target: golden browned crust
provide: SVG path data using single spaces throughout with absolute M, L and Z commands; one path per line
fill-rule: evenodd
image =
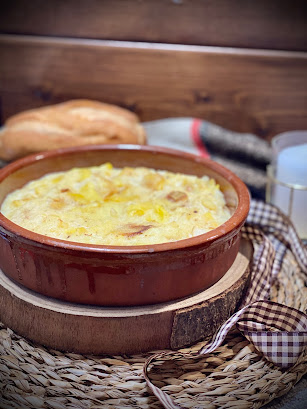
M 96 101 L 80 99 L 18 113 L 7 120 L 0 132 L 0 157 L 4 160 L 12 160 L 33 153 L 58 148 L 74 146 L 100 144 L 146 144 L 146 138 L 145 131 L 135 114 L 127 110 L 114 105 L 107 104 Z

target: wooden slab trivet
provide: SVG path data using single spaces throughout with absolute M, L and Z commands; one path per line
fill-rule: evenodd
M 221 280 L 207 290 L 186 298 L 172 302 L 141 307 L 109 308 L 82 305 L 69 303 L 43 296 L 20 286 L 7 277 L 0 270 L 0 319 L 3 323 L 22 336 L 51 348 L 72 352 L 114 355 L 136 353 L 164 349 L 174 349 L 192 344 L 207 336 L 211 336 L 216 330 L 236 309 L 248 284 L 250 275 L 249 263 L 252 257 L 252 245 L 248 242 L 242 241 L 240 250 L 233 264 Z

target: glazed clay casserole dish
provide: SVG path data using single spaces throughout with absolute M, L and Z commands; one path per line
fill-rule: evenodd
M 93 245 L 60 240 L 32 232 L 17 225 L 0 213 L 0 267 L 5 274 L 19 284 L 44 295 L 71 302 L 105 306 L 133 306 L 159 303 L 181 298 L 196 293 L 209 287 L 215 283 L 223 276 L 233 263 L 239 250 L 241 228 L 245 221 L 249 210 L 249 193 L 243 182 L 231 172 L 213 161 L 185 153 L 157 147 L 126 145 L 109 146 L 103 145 L 62 149 L 29 156 L 11 163 L 0 171 L 0 205 L 8 194 L 29 182 L 51 172 L 65 171 L 75 167 L 97 166 L 109 161 L 116 167 L 135 167 L 139 166 L 199 176 L 207 175 L 219 184 L 232 215 L 225 223 L 206 233 L 186 239 L 165 243 L 150 245 L 127 246 Z

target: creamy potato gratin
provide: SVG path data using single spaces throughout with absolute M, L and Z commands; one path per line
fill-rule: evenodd
M 224 197 L 217 183 L 206 176 L 201 177 L 141 167 L 114 168 L 109 162 L 99 166 L 84 168 L 74 168 L 68 171 L 48 174 L 41 178 L 30 182 L 23 187 L 9 194 L 2 205 L 1 211 L 9 219 L 20 226 L 37 233 L 56 238 L 77 242 L 107 245 L 133 245 L 154 244 L 178 240 L 202 234 L 224 223 L 230 216 Z

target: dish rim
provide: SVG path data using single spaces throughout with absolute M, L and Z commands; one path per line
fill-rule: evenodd
M 246 219 L 249 211 L 250 203 L 250 195 L 248 189 L 242 180 L 234 173 L 222 165 L 210 159 L 201 157 L 191 153 L 164 147 L 149 145 L 131 145 L 119 144 L 117 145 L 86 145 L 74 147 L 55 149 L 25 156 L 10 163 L 0 170 L 0 183 L 13 173 L 37 161 L 84 151 L 115 150 L 126 150 L 145 151 L 154 154 L 159 154 L 169 155 L 183 159 L 190 160 L 194 162 L 207 164 L 209 168 L 223 177 L 232 185 L 236 192 L 238 197 L 238 204 L 236 209 L 230 218 L 220 226 L 205 233 L 188 238 L 175 241 L 156 244 L 150 244 L 131 246 L 118 246 L 91 244 L 76 242 L 54 238 L 33 232 L 18 225 L 8 219 L 0 211 L 0 231 L 4 229 L 9 236 L 18 236 L 23 240 L 34 242 L 37 245 L 45 245 L 57 249 L 70 250 L 99 253 L 130 254 L 153 253 L 177 250 L 182 250 L 207 243 L 218 241 L 224 237 L 242 226 Z

